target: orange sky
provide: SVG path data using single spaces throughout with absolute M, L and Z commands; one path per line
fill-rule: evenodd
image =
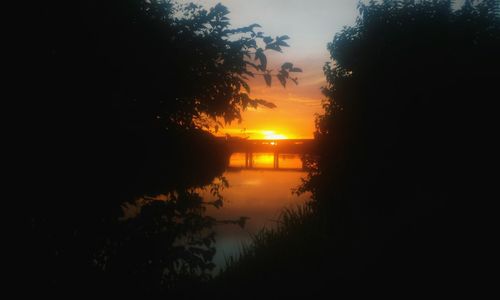
M 341 30 L 344 25 L 350 25 L 354 23 L 357 13 L 356 6 L 359 0 L 197 0 L 176 0 L 182 2 L 193 2 L 210 7 L 220 2 L 228 8 L 230 12 L 229 16 L 232 27 L 241 27 L 256 23 L 262 26 L 261 30 L 267 35 L 274 36 L 288 35 L 290 39 L 286 42 L 292 47 L 284 49 L 283 53 L 271 53 L 267 52 L 270 69 L 276 70 L 285 62 L 291 62 L 302 69 L 304 73 L 297 73 L 300 85 L 296 86 L 290 81 L 285 90 L 274 76 L 272 87 L 267 87 L 261 77 L 251 81 L 251 97 L 269 100 L 278 106 L 274 109 L 263 108 L 255 109 L 249 109 L 243 113 L 243 121 L 240 125 L 235 122 L 220 130 L 219 134 L 229 134 L 233 136 L 246 136 L 255 140 L 272 136 L 291 138 L 312 138 L 314 130 L 314 115 L 322 112 L 321 104 L 322 96 L 320 88 L 325 85 L 325 81 L 322 69 L 325 62 L 329 60 L 329 54 L 327 50 L 327 43 L 332 41 L 335 33 Z
M 251 97 L 268 100 L 277 105 L 277 108 L 271 109 L 265 107 L 254 109 L 250 108 L 243 113 L 243 121 L 240 125 L 235 122 L 221 130 L 221 133 L 239 136 L 248 136 L 255 139 L 265 138 L 271 136 L 291 138 L 312 138 L 314 130 L 314 115 L 322 112 L 321 103 L 322 95 L 320 89 L 324 84 L 324 79 L 321 69 L 324 61 L 308 62 L 298 62 L 294 60 L 293 63 L 303 69 L 304 73 L 298 73 L 299 81 L 299 86 L 290 81 L 285 89 L 281 86 L 276 78 L 273 78 L 272 87 L 267 87 L 261 77 L 257 78 L 251 81 Z

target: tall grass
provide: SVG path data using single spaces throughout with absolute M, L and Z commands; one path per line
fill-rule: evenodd
M 244 290 L 251 293 L 252 287 L 258 287 L 258 290 L 268 290 L 277 291 L 288 289 L 290 285 L 294 286 L 301 285 L 309 289 L 322 282 L 321 275 L 330 270 L 328 261 L 331 256 L 330 245 L 321 216 L 316 211 L 312 202 L 292 208 L 283 209 L 275 228 L 265 228 L 252 237 L 252 243 L 243 246 L 238 256 L 233 256 L 226 259 L 226 265 L 212 282 L 214 288 L 220 293 L 236 295 L 240 291 Z
M 238 256 L 231 256 L 226 259 L 226 265 L 221 272 L 221 276 L 225 276 L 223 274 L 232 272 L 236 269 L 240 271 L 242 267 L 246 265 L 247 261 L 254 261 L 265 257 L 275 251 L 281 251 L 281 246 L 289 246 L 288 243 L 300 240 L 302 245 L 303 239 L 302 235 L 310 237 L 317 233 L 315 226 L 313 210 L 309 205 L 302 205 L 292 208 L 285 208 L 281 213 L 277 221 L 277 226 L 274 228 L 263 228 L 256 234 L 252 236 L 252 242 L 246 245 L 242 245 L 241 251 Z

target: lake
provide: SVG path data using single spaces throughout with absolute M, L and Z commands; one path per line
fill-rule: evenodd
M 123 212 L 122 223 L 126 229 L 122 232 L 132 232 L 137 236 L 132 238 L 135 242 L 131 243 L 133 251 L 153 251 L 159 253 L 161 261 L 178 261 L 181 265 L 194 266 L 193 261 L 185 257 L 192 257 L 195 262 L 200 262 L 206 269 L 209 262 L 216 265 L 210 273 L 215 274 L 225 266 L 226 258 L 239 256 L 243 245 L 249 245 L 254 235 L 264 228 L 271 229 L 275 227 L 282 211 L 287 208 L 294 208 L 306 202 L 311 196 L 307 193 L 297 195 L 291 192 L 299 186 L 307 174 L 303 166 L 302 156 L 298 154 L 252 153 L 244 153 L 236 152 L 227 157 L 225 167 L 221 167 L 219 174 L 203 184 L 149 196 L 140 197 L 133 201 L 122 204 Z M 193 178 L 205 170 L 201 168 L 188 170 Z M 213 192 L 214 187 L 221 187 L 225 181 L 228 185 L 218 189 L 217 193 Z M 244 227 L 234 221 L 245 219 Z M 166 259 L 172 252 L 177 254 Z M 131 239 L 128 233 L 124 240 Z M 169 237 L 169 241 L 164 241 L 164 236 Z M 215 205 L 219 201 L 222 196 L 222 201 Z M 163 245 L 158 247 L 153 245 Z M 213 259 L 208 259 L 213 255 Z
M 230 185 L 220 193 L 224 198 L 223 206 L 219 209 L 211 207 L 207 210 L 207 214 L 214 217 L 218 220 L 233 220 L 242 217 L 248 217 L 244 228 L 233 224 L 220 224 L 215 227 L 216 235 L 216 253 L 214 259 L 217 270 L 224 266 L 226 257 L 237 256 L 240 252 L 242 244 L 250 244 L 252 235 L 258 233 L 263 227 L 272 228 L 276 226 L 276 222 L 284 208 L 292 208 L 305 202 L 309 199 L 310 195 L 306 193 L 299 196 L 293 194 L 291 190 L 301 185 L 301 179 L 308 175 L 303 169 L 303 163 L 300 155 L 292 154 L 278 154 L 278 165 L 275 164 L 275 155 L 271 153 L 253 153 L 251 167 L 246 164 L 248 157 L 246 153 L 233 153 L 230 158 L 229 163 L 223 175 Z M 208 190 L 204 190 L 199 193 L 206 199 L 213 198 Z

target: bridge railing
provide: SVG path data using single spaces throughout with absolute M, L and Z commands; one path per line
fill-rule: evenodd
M 315 149 L 315 141 L 312 139 L 288 139 L 286 140 L 227 140 L 226 143 L 228 146 L 230 152 L 271 152 L 297 154 L 313 153 Z
M 254 140 L 237 139 L 233 140 L 229 140 L 225 141 L 231 153 L 245 153 L 245 164 L 236 168 L 232 167 L 234 169 L 263 169 L 254 167 L 254 154 L 259 153 L 273 153 L 273 167 L 263 168 L 267 169 L 281 170 L 280 165 L 280 155 L 285 154 L 298 154 L 302 155 L 313 154 L 315 149 L 315 141 L 312 139 L 298 139 L 276 140 Z M 304 163 L 303 158 L 301 156 L 302 166 L 294 169 L 304 171 Z

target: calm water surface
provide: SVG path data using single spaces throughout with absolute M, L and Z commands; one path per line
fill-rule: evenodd
M 215 226 L 210 229 L 215 231 L 215 244 L 208 245 L 215 248 L 216 252 L 212 262 L 216 265 L 214 273 L 218 272 L 225 264 L 227 257 L 237 257 L 240 253 L 243 245 L 248 245 L 254 235 L 264 228 L 274 228 L 284 208 L 293 208 L 306 202 L 310 197 L 308 193 L 297 196 L 291 192 L 300 185 L 302 179 L 308 174 L 303 169 L 302 156 L 295 154 L 281 154 L 277 156 L 273 153 L 254 153 L 250 155 L 243 153 L 235 153 L 231 156 L 223 174 L 229 186 L 223 189 L 220 194 L 223 198 L 222 207 L 217 208 L 212 205 L 205 205 L 206 210 L 204 215 L 212 217 L 218 221 Z M 145 204 L 151 202 L 142 196 L 134 202 L 123 205 L 123 221 L 134 220 L 140 215 Z M 221 182 L 221 178 L 215 178 L 212 184 L 193 190 L 206 204 L 218 199 L 211 191 L 211 188 Z M 156 212 L 162 214 L 169 211 L 166 215 L 179 214 L 176 219 L 186 223 L 189 215 L 169 206 L 162 207 L 156 206 Z M 177 235 L 177 242 L 187 240 L 190 231 L 195 228 L 186 227 L 184 231 L 175 231 L 175 225 L 169 233 Z M 149 199 L 163 201 L 170 201 L 168 194 L 161 194 Z M 223 221 L 234 221 L 242 217 L 247 218 L 243 228 L 236 224 Z M 148 217 L 144 217 L 138 224 L 140 230 L 145 225 L 150 226 Z M 191 221 L 200 223 L 203 219 L 203 214 Z M 150 210 L 149 215 L 154 216 Z
M 221 224 L 216 226 L 216 247 L 217 251 L 214 258 L 214 262 L 219 270 L 224 265 L 226 257 L 237 256 L 240 252 L 242 244 L 247 244 L 251 241 L 251 237 L 264 227 L 271 228 L 276 227 L 276 221 L 284 208 L 292 208 L 307 201 L 311 194 L 303 194 L 299 196 L 292 194 L 292 189 L 300 185 L 301 179 L 307 174 L 302 168 L 302 161 L 300 155 L 290 154 L 282 154 L 278 155 L 279 162 L 276 168 L 274 161 L 275 157 L 273 153 L 253 153 L 252 158 L 252 168 L 246 167 L 246 153 L 235 153 L 230 157 L 230 162 L 223 176 L 228 180 L 229 187 L 224 189 L 221 194 L 224 198 L 224 206 L 218 209 L 210 207 L 207 213 L 219 220 L 233 220 L 242 217 L 249 217 L 243 229 L 239 226 L 230 224 Z M 209 199 L 213 198 L 208 190 L 200 192 L 204 198 Z

